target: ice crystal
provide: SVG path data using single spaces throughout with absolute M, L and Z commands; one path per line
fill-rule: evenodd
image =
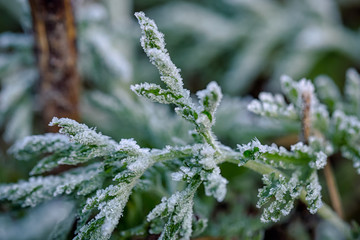
M 259 190 L 258 196 L 259 198 L 257 205 L 258 209 L 265 204 L 273 197 L 275 197 L 275 201 L 271 203 L 269 207 L 264 209 L 263 213 L 261 217 L 261 221 L 265 222 L 270 221 L 278 221 L 281 215 L 287 215 L 292 207 L 292 201 L 288 202 L 284 201 L 284 194 L 288 194 L 289 189 L 286 185 L 285 179 L 282 175 L 277 181 L 274 174 L 269 175 L 263 175 L 263 181 L 266 186 Z
M 297 167 L 295 166 L 302 166 L 307 163 L 311 166 L 318 169 L 323 168 L 326 162 L 327 155 L 319 149 L 315 149 L 309 145 L 306 145 L 301 142 L 291 145 L 291 151 L 289 151 L 283 147 L 279 147 L 275 144 L 269 145 L 262 145 L 259 140 L 255 139 L 247 144 L 242 145 L 238 145 L 239 152 L 246 161 L 253 160 L 260 160 L 271 165 L 275 167 L 279 167 L 285 169 L 292 169 Z
M 350 116 L 346 115 L 343 111 L 337 110 L 333 114 L 332 119 L 332 123 L 334 127 L 333 140 L 339 147 L 340 145 L 341 152 L 343 156 L 352 160 L 355 168 L 356 168 L 358 173 L 360 173 L 360 149 L 358 146 L 360 142 L 360 136 L 359 138 L 360 130 L 360 120 L 355 116 Z
M 172 173 L 171 176 L 174 181 L 187 180 L 192 179 L 198 171 L 199 169 L 195 167 L 191 168 L 183 166 L 181 166 L 180 169 L 180 171 Z
M 309 211 L 313 214 L 316 213 L 319 208 L 323 205 L 321 197 L 321 190 L 322 188 L 318 181 L 318 177 L 316 172 L 314 170 L 307 180 L 306 186 L 305 188 L 306 192 L 306 196 L 305 198 L 309 205 L 308 207 Z
M 278 94 L 274 95 L 273 95 L 269 93 L 262 92 L 259 96 L 259 100 L 253 100 L 248 106 L 248 110 L 254 113 L 264 116 L 276 118 L 283 118 L 287 119 L 296 120 L 298 119 L 298 116 L 293 104 L 286 104 L 286 103 L 283 96 Z
M 65 118 L 57 119 L 59 118 L 54 117 L 48 126 L 59 126 L 60 128 L 59 132 L 68 135 L 72 141 L 80 143 L 86 145 L 105 146 L 109 147 L 113 147 L 117 144 L 107 136 L 105 136 L 100 133 L 98 133 L 84 124 L 81 124 L 71 119 Z
M 205 169 L 210 170 L 208 169 L 213 169 L 217 166 L 215 153 L 217 152 L 208 144 L 204 144 L 204 146 L 200 149 L 199 158 L 200 158 L 199 162 L 204 168 Z
M 171 60 L 166 48 L 163 34 L 159 32 L 157 27 L 154 21 L 146 17 L 143 12 L 139 12 L 135 14 L 139 22 L 140 26 L 142 30 L 141 44 L 145 52 L 149 58 L 151 63 L 155 65 L 158 69 L 161 75 L 161 79 L 167 86 L 172 92 L 178 92 L 183 97 L 184 101 L 189 102 L 189 91 L 183 89 L 183 83 L 182 78 L 180 74 L 180 70 L 175 66 Z M 138 85 L 133 86 L 133 90 L 138 91 L 134 89 L 136 89 Z
M 183 82 L 179 70 L 171 60 L 169 55 L 165 47 L 164 36 L 158 29 L 154 21 L 146 17 L 142 11 L 135 14 L 137 18 L 142 30 L 141 44 L 151 63 L 156 66 L 160 74 L 160 78 L 165 84 L 168 89 L 164 89 L 157 85 L 145 83 L 133 85 L 131 88 L 137 95 L 145 97 L 152 101 L 168 104 L 176 105 L 175 112 L 195 125 L 196 130 L 204 140 L 215 148 L 217 144 L 211 128 L 215 122 L 215 112 L 222 98 L 222 94 L 218 85 L 214 82 L 209 83 L 206 89 L 198 92 L 199 104 L 195 104 L 190 97 L 189 91 L 183 88 Z
M 267 175 L 263 175 L 263 181 L 265 185 L 262 189 L 259 189 L 258 195 L 259 199 L 257 205 L 258 208 L 269 202 L 273 197 L 274 199 L 269 206 L 265 208 L 261 217 L 261 221 L 266 222 L 271 221 L 275 222 L 279 220 L 281 216 L 285 216 L 289 214 L 294 205 L 294 201 L 300 194 L 300 185 L 298 177 L 299 173 L 295 171 L 289 181 L 283 176 L 276 177 L 274 173 Z
M 190 239 L 192 231 L 193 201 L 194 194 L 197 189 L 201 183 L 198 177 L 194 177 L 192 182 L 188 185 L 186 189 L 180 192 L 177 192 L 168 198 L 164 197 L 158 205 L 148 214 L 147 219 L 148 221 L 152 221 L 157 218 L 168 218 L 168 220 L 164 227 L 164 230 L 161 235 L 159 239 Z
M 0 188 L 0 199 L 7 199 L 14 202 L 20 202 L 22 206 L 35 206 L 44 201 L 52 198 L 61 194 L 70 194 L 77 190 L 77 195 L 86 195 L 97 189 L 102 182 L 102 178 L 98 169 L 99 165 L 90 165 L 84 168 L 80 168 L 66 173 L 61 176 L 31 177 L 28 181 L 24 181 L 14 184 L 5 185 Z
M 46 133 L 48 134 L 29 136 L 24 138 L 18 141 L 11 147 L 9 151 L 16 159 L 21 160 L 29 160 L 40 155 L 44 153 L 52 153 L 59 150 L 68 148 L 71 144 L 68 137 L 64 135 L 60 134 L 52 133 Z
M 220 88 L 216 82 L 210 82 L 205 90 L 198 91 L 196 94 L 199 99 L 199 102 L 201 107 L 200 111 L 199 111 L 201 115 L 198 120 L 197 123 L 202 123 L 205 127 L 210 128 L 215 122 L 215 120 L 214 115 L 219 105 L 222 98 L 222 93 Z M 205 117 L 206 115 L 207 120 L 203 120 L 202 116 Z
M 117 145 L 116 151 L 120 152 L 124 152 L 130 155 L 138 155 L 141 151 L 141 149 L 139 145 L 137 145 L 136 141 L 133 139 L 121 139 L 118 146 Z
M 228 182 L 225 178 L 220 175 L 220 168 L 216 167 L 213 171 L 209 173 L 207 172 L 203 172 L 202 175 L 202 180 L 204 180 L 205 192 L 206 196 L 212 196 L 219 202 L 223 201 L 225 197 L 227 189 L 226 190 L 226 185 Z
M 326 130 L 329 125 L 329 114 L 325 106 L 320 103 L 316 95 L 314 86 L 310 80 L 302 79 L 298 82 L 297 82 L 286 76 L 281 77 L 282 89 L 283 92 L 290 102 L 288 105 L 282 96 L 278 94 L 274 96 L 269 93 L 259 93 L 259 100 L 253 100 L 248 106 L 248 110 L 260 115 L 280 119 L 288 119 L 297 121 L 303 118 L 304 96 L 308 96 L 310 106 L 310 120 L 314 129 L 318 129 L 322 131 Z

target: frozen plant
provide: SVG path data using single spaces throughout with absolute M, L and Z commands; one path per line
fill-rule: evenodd
M 279 89 L 278 79 L 284 73 L 296 78 L 308 76 L 324 56 L 331 58 L 333 52 L 338 53 L 333 64 L 327 61 L 328 70 L 332 67 L 338 68 L 343 59 L 348 59 L 356 66 L 360 57 L 359 35 L 355 27 L 352 31 L 342 20 L 349 14 L 342 8 L 351 2 L 352 7 L 359 6 L 359 1 L 325 0 L 320 0 L 316 2 L 309 0 L 300 1 L 254 0 L 194 1 L 177 0 L 160 2 L 147 11 L 157 18 L 160 26 L 169 38 L 175 39 L 169 44 L 168 49 L 172 52 L 175 62 L 182 66 L 187 81 L 195 74 L 200 82 L 205 85 L 209 79 L 215 80 L 222 86 L 224 93 L 235 95 L 246 95 L 251 90 L 259 88 L 259 79 L 270 79 L 262 86 L 272 90 Z M 147 8 L 149 4 L 145 2 L 140 4 Z M 147 77 L 148 71 L 141 76 Z M 153 75 L 145 79 L 152 79 Z
M 146 183 L 154 180 L 149 172 L 154 168 L 163 168 L 171 173 L 173 181 L 182 183 L 149 212 L 146 220 L 150 224 L 144 224 L 140 231 L 131 231 L 134 235 L 150 233 L 160 235 L 159 239 L 189 239 L 193 234 L 193 229 L 204 230 L 207 220 L 195 218 L 194 207 L 196 196 L 200 187 L 204 185 L 205 195 L 214 197 L 219 203 L 226 198 L 226 186 L 228 182 L 221 174 L 219 164 L 226 162 L 234 163 L 236 166 L 249 168 L 263 175 L 264 187 L 259 190 L 257 207 L 265 206 L 261 219 L 265 222 L 278 221 L 281 217 L 289 214 L 294 205 L 294 201 L 299 198 L 307 204 L 309 211 L 330 220 L 344 235 L 349 236 L 349 227 L 321 201 L 321 187 L 318 181 L 317 171 L 326 165 L 327 155 L 332 154 L 334 150 L 331 141 L 311 135 L 306 143 L 300 142 L 292 146 L 290 150 L 274 145 L 263 145 L 257 139 L 233 149 L 222 144 L 218 141 L 212 130 L 216 120 L 215 114 L 222 98 L 221 88 L 213 81 L 204 90 L 197 92 L 197 102 L 190 96 L 190 92 L 184 88 L 180 71 L 171 60 L 166 48 L 163 34 L 159 32 L 155 23 L 139 11 L 136 15 L 142 30 L 141 44 L 151 63 L 158 68 L 164 86 L 148 83 L 138 84 L 130 87 L 136 94 L 155 102 L 174 105 L 177 114 L 192 124 L 194 143 L 170 146 L 160 149 L 140 147 L 134 139 L 123 139 L 117 142 L 89 127 L 67 118 L 54 118 L 50 124 L 60 128 L 60 134 L 49 134 L 27 137 L 13 146 L 11 152 L 17 159 L 28 160 L 35 159 L 39 160 L 31 175 L 47 173 L 59 165 L 73 165 L 77 167 L 57 175 L 33 176 L 29 180 L 0 186 L 0 200 L 7 200 L 22 206 L 35 206 L 44 201 L 60 195 L 73 199 L 77 202 L 77 225 L 74 239 L 109 239 L 117 226 L 129 199 L 135 191 L 146 191 Z M 252 103 L 249 108 L 258 112 L 265 111 L 268 116 L 286 116 L 298 122 L 304 113 L 302 97 L 303 92 L 312 96 L 310 105 L 311 121 L 315 130 L 321 131 L 325 124 L 329 127 L 332 123 L 326 110 L 315 97 L 313 84 L 305 80 L 297 82 L 285 77 L 283 83 L 285 93 L 292 105 L 287 105 L 281 96 L 262 95 L 261 101 Z M 357 125 L 350 119 L 348 124 L 357 130 Z M 290 110 L 291 114 L 286 115 L 282 112 Z
M 254 100 L 249 104 L 248 109 L 257 114 L 271 118 L 285 118 L 300 123 L 303 117 L 304 103 L 303 98 L 304 94 L 310 94 L 310 114 L 309 119 L 311 127 L 311 132 L 309 138 L 309 146 L 314 145 L 313 149 L 318 152 L 317 155 L 324 155 L 317 151 L 322 151 L 327 154 L 321 158 L 326 159 L 326 155 L 330 155 L 337 152 L 341 153 L 343 157 L 353 161 L 354 168 L 360 173 L 360 150 L 359 146 L 360 142 L 360 98 L 360 74 L 353 69 L 348 69 L 345 84 L 345 93 L 343 98 L 334 82 L 328 76 L 320 76 L 315 81 L 315 87 L 310 80 L 303 79 L 297 82 L 287 76 L 283 76 L 281 80 L 282 90 L 290 103 L 285 103 L 284 99 L 278 95 L 273 95 L 269 93 L 260 93 L 259 100 Z M 316 161 L 315 166 L 323 161 Z

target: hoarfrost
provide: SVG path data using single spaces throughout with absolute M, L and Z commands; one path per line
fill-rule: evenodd
M 43 153 L 50 153 L 58 151 L 62 149 L 68 148 L 71 144 L 68 137 L 64 135 L 55 133 L 48 133 L 43 135 L 38 135 L 28 136 L 18 141 L 10 148 L 9 152 L 14 155 L 15 158 L 19 160 L 29 160 L 35 155 L 39 155 Z
M 167 213 L 173 212 L 175 207 L 183 196 L 180 192 L 177 192 L 170 196 L 170 198 L 163 197 L 160 204 L 159 204 L 148 214 L 147 219 L 149 222 L 156 218 L 161 216 L 165 210 L 166 211 L 169 212 Z
M 67 118 L 60 118 L 54 117 L 48 126 L 59 126 L 60 128 L 59 132 L 68 135 L 72 141 L 80 143 L 86 145 L 105 146 L 113 148 L 117 145 L 115 141 L 111 140 L 110 137 L 102 135 L 101 133 L 98 133 L 84 124 L 79 123 L 74 120 Z
M 208 170 L 216 168 L 217 164 L 216 162 L 215 155 L 216 152 L 213 147 L 212 147 L 208 144 L 204 144 L 201 150 L 200 151 L 200 158 L 199 163 L 202 164 L 203 168 Z
M 273 198 L 274 199 L 269 206 L 265 208 L 262 215 L 260 220 L 263 222 L 267 222 L 271 221 L 275 222 L 279 221 L 280 217 L 288 215 L 293 207 L 294 201 L 300 194 L 299 178 L 299 173 L 295 171 L 292 175 L 292 177 L 288 180 L 283 176 L 280 175 L 277 179 L 274 173 L 267 175 L 263 176 L 264 187 L 260 189 L 258 195 L 259 199 L 256 206 L 259 208 L 268 202 Z
M 321 208 L 323 204 L 322 202 L 321 191 L 322 188 L 318 181 L 318 177 L 316 171 L 314 171 L 310 176 L 308 180 L 307 184 L 305 188 L 306 192 L 306 196 L 305 198 L 308 203 L 308 210 L 311 212 L 309 213 L 315 214 L 319 208 Z
M 131 155 L 136 155 L 140 153 L 141 152 L 141 148 L 140 147 L 135 140 L 131 138 L 132 139 L 121 139 L 118 146 L 117 145 L 116 151 L 121 152 L 125 152 Z
M 227 191 L 226 186 L 228 182 L 226 179 L 221 176 L 219 167 L 217 167 L 210 173 L 203 173 L 202 176 L 202 180 L 204 180 L 205 192 L 206 196 L 212 196 L 219 202 L 223 201 L 224 197 L 225 199 L 226 191 Z

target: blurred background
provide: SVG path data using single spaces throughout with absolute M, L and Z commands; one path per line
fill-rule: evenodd
M 154 19 L 160 30 L 164 33 L 170 55 L 173 61 L 181 70 L 185 86 L 193 93 L 204 88 L 211 80 L 219 83 L 225 96 L 217 115 L 217 121 L 214 130 L 220 141 L 232 147 L 256 137 L 265 143 L 274 142 L 287 147 L 297 141 L 299 126 L 292 123 L 279 121 L 273 122 L 250 114 L 246 109 L 247 103 L 262 91 L 279 92 L 279 77 L 285 74 L 297 80 L 305 77 L 312 80 L 321 75 L 328 75 L 342 89 L 347 68 L 360 69 L 360 0 L 201 0 L 196 1 L 134 0 L 73 0 L 70 5 L 75 17 L 77 74 L 81 80 L 78 107 L 79 120 L 116 139 L 133 138 L 142 146 L 160 148 L 166 145 L 183 144 L 191 141 L 190 126 L 174 114 L 170 107 L 143 101 L 130 91 L 130 84 L 142 82 L 160 83 L 159 75 L 155 67 L 150 64 L 139 43 L 140 29 L 133 15 L 135 11 L 144 11 L 148 17 Z M 17 140 L 32 134 L 42 134 L 47 130 L 42 99 L 40 79 L 43 73 L 38 64 L 37 40 L 34 34 L 32 17 L 34 10 L 26 0 L 0 0 L 0 183 L 16 182 L 20 179 L 27 179 L 34 162 L 21 162 L 13 160 L 7 153 L 8 148 Z M 258 220 L 259 210 L 255 208 L 257 189 L 261 184 L 259 176 L 243 169 L 234 169 L 230 166 L 224 165 L 221 170 L 230 181 L 227 198 L 224 203 L 219 204 L 204 197 L 206 208 L 197 210 L 207 216 L 211 225 L 204 234 L 225 239 L 265 238 L 298 239 L 329 239 L 327 234 L 339 239 L 328 224 L 307 213 L 300 203 L 296 212 L 282 223 L 266 226 L 266 231 L 259 231 L 265 227 Z M 30 211 L 10 211 L 10 205 L 0 203 L 0 239 L 45 239 L 52 224 L 48 224 L 42 229 L 33 227 L 32 219 L 59 206 L 59 218 L 68 219 L 74 205 L 70 202 L 57 200 Z M 356 186 L 360 181 L 349 161 L 340 161 L 334 164 L 345 211 L 346 220 L 360 220 L 360 190 Z M 120 229 L 136 225 L 152 207 L 141 200 L 145 192 L 133 198 Z M 21 238 L 15 234 L 19 226 L 30 232 L 27 238 Z M 152 198 L 155 204 L 161 196 Z M 325 188 L 323 197 L 328 201 Z M 161 180 L 156 187 L 161 188 Z

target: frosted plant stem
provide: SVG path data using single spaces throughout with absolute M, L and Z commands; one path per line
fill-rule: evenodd
M 335 179 L 330 162 L 331 161 L 327 161 L 327 163 L 324 168 L 324 173 L 328 190 L 333 208 L 340 218 L 344 218 L 343 211 L 341 201 Z M 306 144 L 308 144 L 308 141 L 310 136 L 311 130 L 311 122 L 310 118 L 311 114 L 311 101 L 312 101 L 310 92 L 304 91 L 302 95 L 303 109 L 303 114 L 301 119 L 302 129 L 302 135 L 301 133 L 302 141 Z
M 329 160 L 324 168 L 325 177 L 327 185 L 329 191 L 332 204 L 336 214 L 326 205 L 318 210 L 318 214 L 322 216 L 323 218 L 328 220 L 335 225 L 347 235 L 349 234 L 349 229 L 342 219 L 343 219 L 343 213 L 342 206 L 335 180 L 335 179 Z M 311 131 L 311 118 L 310 120 L 311 112 L 311 101 L 312 101 L 310 92 L 304 91 L 302 94 L 303 110 L 303 114 L 301 119 L 302 129 L 301 138 L 302 136 L 302 141 L 306 144 L 308 144 L 309 139 Z M 300 198 L 302 201 L 306 203 L 305 196 L 305 191 L 303 191 Z
M 204 132 L 201 134 L 205 140 L 214 150 L 219 152 L 219 149 L 213 136 L 212 137 L 212 133 L 209 131 L 205 131 L 207 132 Z
M 192 156 L 193 152 L 191 145 L 178 150 L 177 149 L 173 149 L 169 152 L 163 153 L 164 152 L 159 152 L 159 154 L 154 154 L 153 159 L 157 162 L 165 161 L 169 160 L 174 159 L 174 155 L 177 158 L 184 157 L 188 157 Z

